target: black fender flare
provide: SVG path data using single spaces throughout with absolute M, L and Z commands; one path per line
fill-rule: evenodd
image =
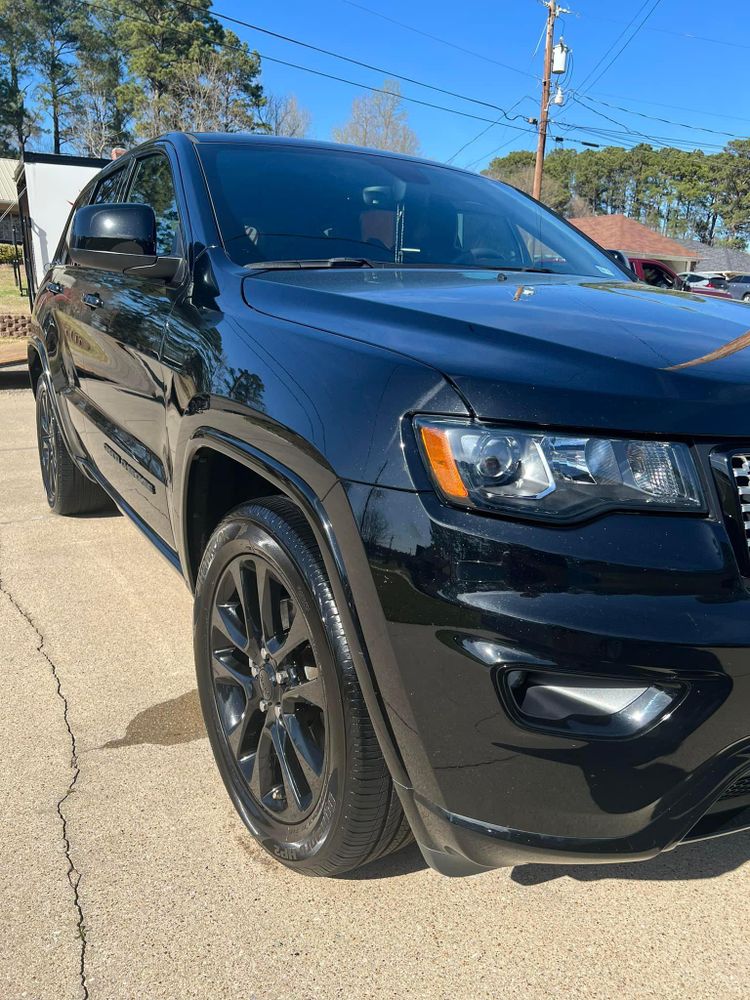
M 414 804 L 411 783 L 395 738 L 378 685 L 353 594 L 349 576 L 336 531 L 323 501 L 340 486 L 338 480 L 321 499 L 304 480 L 277 460 L 244 441 L 209 426 L 196 429 L 188 442 L 184 464 L 181 503 L 182 532 L 178 542 L 183 566 L 189 586 L 194 589 L 195 575 L 188 558 L 187 525 L 188 486 L 191 466 L 196 453 L 205 448 L 213 449 L 242 464 L 266 479 L 301 509 L 316 539 L 347 634 L 355 668 L 369 714 L 383 754 L 415 836 L 420 844 L 431 845 L 432 841 Z

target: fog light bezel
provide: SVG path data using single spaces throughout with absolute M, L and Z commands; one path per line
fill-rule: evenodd
M 517 725 L 537 732 L 586 740 L 625 740 L 643 737 L 661 723 L 668 720 L 687 694 L 687 687 L 681 683 L 657 680 L 650 677 L 603 675 L 541 668 L 527 662 L 498 664 L 494 672 L 495 685 L 503 707 Z M 544 678 L 549 688 L 564 689 L 567 685 L 571 690 L 585 688 L 607 690 L 627 688 L 645 689 L 642 695 L 619 711 L 611 714 L 572 714 L 560 719 L 546 719 L 524 713 L 517 700 L 514 674 L 523 674 L 535 680 Z M 667 695 L 668 701 L 644 719 L 641 714 L 648 706 L 648 700 L 657 694 Z

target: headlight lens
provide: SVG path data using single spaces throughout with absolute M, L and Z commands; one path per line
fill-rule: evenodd
M 462 421 L 416 418 L 415 427 L 423 458 L 441 495 L 455 503 L 534 517 L 568 520 L 584 517 L 605 509 L 634 509 L 699 512 L 706 507 L 697 471 L 688 448 L 684 444 L 529 432 Z

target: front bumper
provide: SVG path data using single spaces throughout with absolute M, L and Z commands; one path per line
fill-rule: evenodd
M 400 789 L 411 816 L 418 815 L 420 844 L 434 867 L 456 873 L 529 861 L 576 862 L 648 858 L 683 841 L 750 825 L 750 799 L 720 797 L 750 766 L 750 599 L 723 524 L 713 517 L 614 514 L 566 529 L 519 523 L 448 508 L 430 494 L 348 485 L 347 494 L 357 519 L 397 670 L 374 663 L 380 691 L 411 785 Z M 571 674 L 679 687 L 680 699 L 654 726 L 624 738 L 601 738 L 529 727 L 508 711 L 500 695 L 499 673 L 517 665 L 540 665 L 564 678 Z

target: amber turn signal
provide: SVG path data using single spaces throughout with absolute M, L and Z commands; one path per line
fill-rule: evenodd
M 422 425 L 420 431 L 425 452 L 433 474 L 441 490 L 448 496 L 455 498 L 468 498 L 468 492 L 461 477 L 451 450 L 449 438 L 447 432 L 440 428 Z

